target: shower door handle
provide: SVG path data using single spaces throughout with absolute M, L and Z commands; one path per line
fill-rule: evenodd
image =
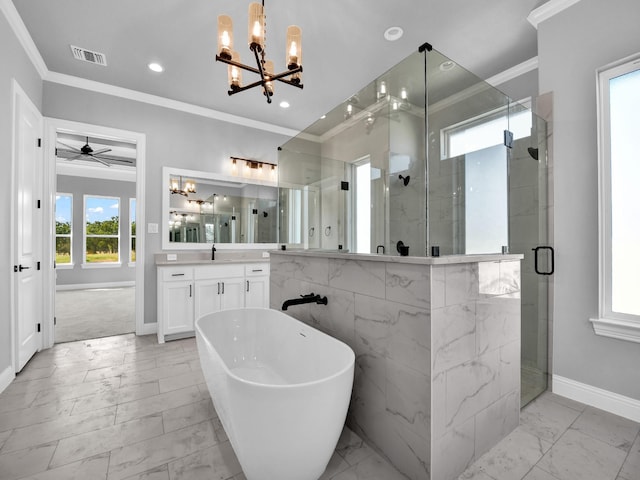
M 554 272 L 554 259 L 555 253 L 553 247 L 549 246 L 539 246 L 532 249 L 534 252 L 534 264 L 535 272 L 540 275 L 552 275 Z M 540 271 L 539 267 L 538 254 L 540 250 L 548 250 L 550 253 L 550 270 L 546 272 Z

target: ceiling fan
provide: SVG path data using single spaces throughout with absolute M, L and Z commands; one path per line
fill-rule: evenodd
M 133 160 L 111 157 L 103 157 L 102 155 L 113 150 L 107 147 L 97 150 L 93 150 L 89 143 L 89 137 L 86 137 L 86 142 L 84 146 L 79 149 L 64 143 L 58 140 L 58 143 L 70 150 L 66 152 L 72 156 L 64 157 L 69 161 L 79 159 L 92 160 L 100 163 L 108 167 L 113 165 L 106 160 L 108 160 L 126 163 L 133 163 Z

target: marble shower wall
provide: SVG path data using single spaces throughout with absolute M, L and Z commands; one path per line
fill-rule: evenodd
M 320 256 L 278 252 L 271 255 L 271 308 L 280 309 L 284 300 L 313 292 L 328 297 L 328 306 L 310 304 L 290 307 L 288 314 L 347 343 L 356 352 L 356 374 L 347 424 L 412 480 L 449 480 L 457 477 L 467 465 L 518 425 L 519 403 L 519 338 L 520 328 L 519 297 L 519 261 L 440 265 L 401 263 L 390 258 L 386 261 Z

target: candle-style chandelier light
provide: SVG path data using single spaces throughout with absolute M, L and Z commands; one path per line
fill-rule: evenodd
M 272 102 L 271 98 L 274 92 L 274 81 L 278 81 L 303 89 L 301 81 L 302 62 L 301 30 L 299 26 L 292 25 L 287 28 L 286 57 L 287 70 L 281 73 L 275 74 L 272 60 L 266 60 L 266 16 L 264 12 L 264 0 L 260 3 L 253 3 L 249 4 L 248 25 L 248 38 L 249 48 L 255 57 L 256 67 L 251 66 L 241 63 L 240 56 L 233 48 L 233 23 L 231 17 L 227 15 L 219 15 L 218 20 L 218 53 L 215 60 L 228 64 L 229 96 L 261 85 L 268 103 Z M 242 69 L 258 74 L 261 79 L 246 85 L 242 86 Z

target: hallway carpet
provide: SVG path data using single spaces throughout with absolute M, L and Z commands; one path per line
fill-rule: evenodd
M 117 288 L 102 288 L 78 290 L 64 290 L 56 292 L 56 316 L 55 343 L 83 340 L 135 332 L 135 287 L 119 287 Z

